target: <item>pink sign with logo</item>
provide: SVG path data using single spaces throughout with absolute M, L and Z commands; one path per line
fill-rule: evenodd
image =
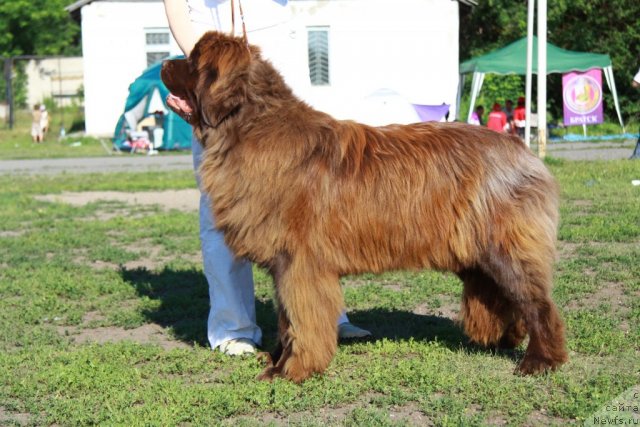
M 588 124 L 597 124 L 603 122 L 603 110 L 602 75 L 600 69 L 592 69 L 585 72 L 572 72 L 563 75 L 563 94 L 564 116 L 564 124 L 568 126 Z

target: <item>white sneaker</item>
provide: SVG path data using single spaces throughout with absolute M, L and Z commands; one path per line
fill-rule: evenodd
M 339 325 L 338 335 L 339 339 L 348 339 L 363 338 L 372 335 L 370 331 L 360 328 L 348 322 L 344 322 Z
M 238 338 L 236 339 L 231 339 L 222 343 L 219 347 L 220 351 L 224 354 L 231 356 L 236 356 L 247 355 L 256 353 L 256 344 L 249 339 L 245 338 Z

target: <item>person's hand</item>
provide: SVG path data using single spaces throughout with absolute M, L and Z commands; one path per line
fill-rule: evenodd
M 192 118 L 193 109 L 188 101 L 170 93 L 166 99 L 167 106 L 182 118 L 189 124 Z
M 637 80 L 632 80 L 632 87 L 636 88 L 640 87 L 640 82 L 636 81 Z

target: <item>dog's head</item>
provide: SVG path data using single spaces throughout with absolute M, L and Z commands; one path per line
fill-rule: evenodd
M 217 128 L 224 120 L 238 112 L 247 97 L 247 85 L 249 69 L 252 59 L 259 56 L 259 51 L 256 47 L 247 45 L 245 39 L 230 36 L 217 32 L 208 32 L 201 37 L 187 59 L 168 60 L 163 63 L 160 77 L 171 93 L 189 102 L 193 110 L 191 124 L 200 132 L 206 127 Z

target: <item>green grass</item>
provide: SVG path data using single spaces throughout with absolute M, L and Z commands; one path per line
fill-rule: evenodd
M 640 178 L 640 163 L 628 161 L 596 162 L 567 162 L 549 158 L 547 162 L 562 186 L 561 224 L 554 296 L 566 321 L 571 361 L 556 372 L 536 377 L 521 377 L 511 374 L 524 349 L 495 353 L 471 346 L 451 317 L 457 308 L 462 286 L 453 276 L 425 271 L 356 276 L 342 279 L 351 320 L 373 331 L 375 340 L 341 345 L 327 372 L 300 385 L 278 380 L 268 384 L 254 379 L 263 367 L 253 358 L 231 359 L 207 348 L 205 325 L 209 299 L 200 264 L 196 213 L 111 202 L 96 202 L 81 207 L 35 200 L 35 195 L 88 190 L 142 191 L 193 188 L 192 172 L 35 177 L 0 176 L 0 424 L 42 425 L 322 425 L 543 425 L 580 424 L 603 405 L 640 381 L 640 187 L 633 187 L 629 181 Z M 263 328 L 266 349 L 273 347 L 276 331 L 271 282 L 263 270 L 255 269 L 258 320 Z M 150 325 L 159 325 L 166 334 L 151 344 L 135 334 Z M 132 339 L 113 338 L 131 332 Z M 99 343 L 79 339 L 87 334 Z
M 51 130 L 47 134 L 43 143 L 37 144 L 33 142 L 30 134 L 31 124 L 30 111 L 16 111 L 14 128 L 10 129 L 5 125 L 0 131 L 0 160 L 44 158 L 85 157 L 105 156 L 110 155 L 111 145 L 110 139 L 106 138 L 101 139 L 74 135 L 68 135 L 63 138 L 59 138 L 59 126 L 56 125 L 57 121 L 52 122 Z
M 31 117 L 29 111 L 18 111 L 16 114 L 15 125 L 13 129 L 9 129 L 7 125 L 0 126 L 0 160 L 67 158 L 90 157 L 103 157 L 118 154 L 113 151 L 112 141 L 110 136 L 100 138 L 85 136 L 79 133 L 68 134 L 62 138 L 58 135 L 60 129 L 57 121 L 52 122 L 51 130 L 47 134 L 43 143 L 37 144 L 33 142 L 30 134 L 31 126 Z M 166 155 L 185 154 L 180 150 L 173 150 L 169 151 L 161 151 L 159 155 Z

